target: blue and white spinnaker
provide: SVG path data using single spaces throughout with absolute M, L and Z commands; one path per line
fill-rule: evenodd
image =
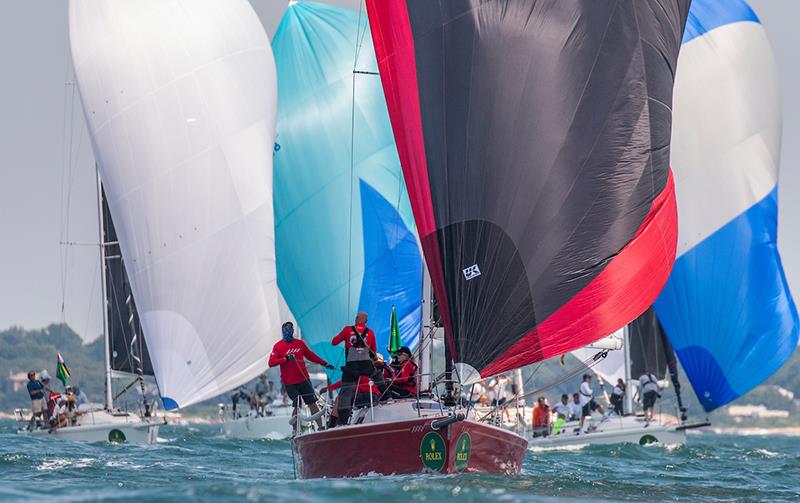
M 679 59 L 675 88 L 671 163 L 675 178 L 679 218 L 678 254 L 669 281 L 654 306 L 703 407 L 710 411 L 745 394 L 773 374 L 790 356 L 798 342 L 798 315 L 785 278 L 777 246 L 777 184 L 781 135 L 781 112 L 776 65 L 765 30 L 753 10 L 742 0 L 693 0 Z

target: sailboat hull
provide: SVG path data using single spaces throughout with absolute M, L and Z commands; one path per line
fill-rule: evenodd
M 26 429 L 27 419 L 30 415 L 20 410 L 16 416 L 21 428 L 17 431 L 20 435 L 58 440 L 85 442 L 102 442 L 144 444 L 152 444 L 157 442 L 159 427 L 164 423 L 163 419 L 157 418 L 144 419 L 138 416 L 124 413 L 112 413 L 102 409 L 83 412 L 76 425 L 63 427 L 51 430 L 47 429 L 35 429 L 30 431 Z
M 522 437 L 506 430 L 468 419 L 442 427 L 438 431 L 433 429 L 434 418 L 417 418 L 417 419 L 355 425 L 301 435 L 292 440 L 298 478 L 329 478 L 356 477 L 375 474 L 388 475 L 398 474 L 479 472 L 502 474 L 515 474 L 520 472 L 528 442 Z

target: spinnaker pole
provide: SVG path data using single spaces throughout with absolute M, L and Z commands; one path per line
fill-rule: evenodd
M 104 232 L 105 225 L 103 213 L 103 194 L 102 181 L 98 166 L 95 164 L 97 184 L 98 222 L 99 243 L 101 263 L 101 291 L 103 322 L 103 329 L 105 360 L 105 406 L 108 411 L 113 409 L 112 377 L 110 349 L 110 337 L 108 315 L 107 282 L 106 261 L 106 246 Z

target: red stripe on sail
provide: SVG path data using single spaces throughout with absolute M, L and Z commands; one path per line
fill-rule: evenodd
M 655 300 L 666 283 L 675 259 L 677 242 L 677 212 L 673 177 L 670 169 L 667 183 L 662 191 L 654 200 L 647 216 L 634 237 L 608 264 L 602 272 L 577 295 L 496 359 L 480 372 L 482 376 L 496 375 L 534 362 L 561 355 L 591 343 L 625 325 L 643 313 Z
M 433 207 L 426 159 L 419 99 L 414 41 L 408 12 L 405 0 L 367 0 L 367 9 L 374 46 L 386 102 L 416 224 L 431 279 L 447 333 L 451 333 L 448 307 L 441 256 Z M 449 341 L 454 352 L 453 340 Z

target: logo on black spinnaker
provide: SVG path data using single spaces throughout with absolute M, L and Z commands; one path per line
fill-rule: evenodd
M 640 438 L 639 443 L 641 445 L 646 445 L 658 442 L 657 438 L 654 436 L 649 434 L 645 434 Z
M 462 271 L 464 275 L 466 280 L 470 280 L 481 275 L 480 269 L 477 264 L 471 266 L 466 268 Z
M 126 442 L 126 436 L 121 430 L 117 429 L 113 429 L 109 431 L 108 438 L 109 442 L 116 443 L 121 443 Z
M 446 456 L 446 446 L 443 438 L 437 432 L 428 432 L 423 438 L 420 446 L 421 458 L 424 466 L 434 471 L 439 471 L 444 467 Z

